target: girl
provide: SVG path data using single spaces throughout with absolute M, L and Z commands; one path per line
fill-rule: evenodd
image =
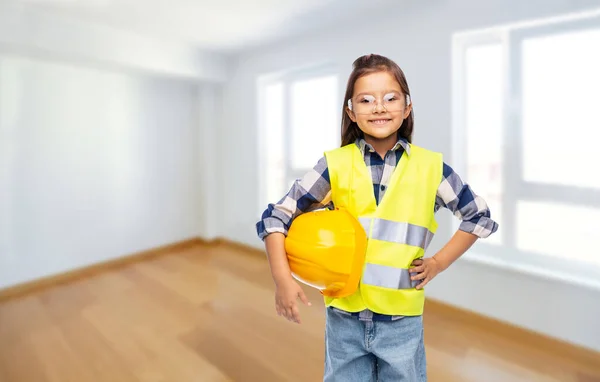
M 478 238 L 485 238 L 497 230 L 498 226 L 490 217 L 490 212 L 484 200 L 477 196 L 443 160 L 440 155 L 412 144 L 413 122 L 413 106 L 404 72 L 391 60 L 382 56 L 371 54 L 356 59 L 349 78 L 342 110 L 342 144 L 340 148 L 327 152 L 310 172 L 294 184 L 286 196 L 277 204 L 270 204 L 257 225 L 258 236 L 264 241 L 276 290 L 276 312 L 291 321 L 301 323 L 296 299 L 310 305 L 300 285 L 292 278 L 284 247 L 285 236 L 294 218 L 303 213 L 321 208 L 343 207 L 368 224 L 369 244 L 359 292 L 351 296 L 338 299 L 325 297 L 326 312 L 324 381 L 427 381 L 422 318 L 424 299 L 423 287 L 470 248 Z M 462 221 L 459 229 L 447 244 L 432 257 L 424 258 L 424 253 L 437 227 L 434 216 L 440 207 L 447 208 Z

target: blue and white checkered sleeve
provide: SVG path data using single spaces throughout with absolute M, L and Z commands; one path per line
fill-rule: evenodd
M 481 197 L 475 194 L 469 185 L 463 182 L 457 173 L 448 165 L 444 162 L 443 169 L 443 177 L 437 192 L 436 205 L 436 209 L 442 207 L 449 209 L 461 222 L 459 229 L 466 232 L 471 233 L 481 238 L 486 238 L 498 230 L 498 223 L 491 219 L 491 212 L 485 200 Z
M 263 213 L 260 221 L 256 223 L 256 227 L 258 236 L 262 241 L 269 234 L 275 232 L 279 232 L 286 235 L 293 219 L 303 213 L 322 208 L 327 208 L 331 207 L 331 188 L 326 158 L 322 157 L 315 166 L 300 179 L 295 181 L 286 195 L 279 202 L 269 204 L 267 208 Z

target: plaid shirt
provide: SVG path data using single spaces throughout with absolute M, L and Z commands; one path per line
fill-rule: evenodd
M 294 183 L 288 193 L 277 204 L 269 204 L 256 226 L 259 238 L 263 240 L 269 234 L 274 232 L 287 233 L 293 219 L 303 213 L 322 208 L 334 208 L 331 198 L 331 188 L 326 158 L 322 157 L 311 171 Z M 434 213 L 443 207 L 449 209 L 461 222 L 459 229 L 473 234 L 481 238 L 487 237 L 497 230 L 498 224 L 492 220 L 489 209 L 485 201 L 472 190 L 453 170 L 450 166 L 443 163 L 443 175 L 437 193 Z M 371 174 L 374 193 L 377 204 L 383 197 L 392 174 L 404 152 L 410 155 L 410 144 L 401 138 L 391 150 L 387 152 L 383 160 L 374 148 L 363 139 L 359 139 L 355 142 L 362 152 L 366 164 Z M 358 313 L 346 313 L 362 320 L 394 320 L 402 317 L 383 315 L 366 310 Z

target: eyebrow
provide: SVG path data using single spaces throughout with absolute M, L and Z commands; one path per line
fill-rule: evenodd
M 388 89 L 383 92 L 383 94 L 394 93 L 403 94 L 401 90 Z M 370 92 L 362 92 L 357 94 L 353 97 L 358 97 L 362 95 L 372 95 L 372 93 Z

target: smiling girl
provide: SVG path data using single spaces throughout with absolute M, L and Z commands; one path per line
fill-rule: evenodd
M 275 296 L 277 313 L 291 321 L 300 323 L 297 298 L 310 305 L 301 287 L 292 277 L 284 246 L 285 237 L 292 222 L 300 214 L 320 208 L 345 208 L 364 224 L 368 235 L 368 246 L 362 277 L 357 292 L 345 298 L 325 298 L 326 312 L 324 381 L 427 381 L 423 322 L 424 286 L 446 269 L 472 246 L 477 239 L 487 237 L 498 229 L 484 200 L 475 194 L 443 160 L 442 155 L 413 144 L 413 105 L 405 75 L 396 63 L 385 57 L 373 54 L 360 57 L 355 61 L 347 85 L 342 114 L 341 147 L 325 153 L 312 170 L 294 184 L 278 204 L 270 204 L 257 224 L 258 235 L 264 241 L 276 289 Z M 459 229 L 445 246 L 431 257 L 425 258 L 424 254 L 437 228 L 435 213 L 441 208 L 448 208 L 461 222 Z

